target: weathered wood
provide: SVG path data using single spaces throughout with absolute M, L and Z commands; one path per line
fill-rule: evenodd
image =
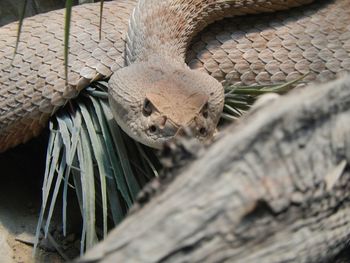
M 350 178 L 350 77 L 324 85 L 309 87 L 304 90 L 297 90 L 265 107 L 256 110 L 241 121 L 238 125 L 234 125 L 227 129 L 221 139 L 209 148 L 203 156 L 189 165 L 168 187 L 164 192 L 154 198 L 141 209 L 127 218 L 121 225 L 111 232 L 108 238 L 86 254 L 79 262 L 267 262 L 333 262 L 334 256 L 345 248 L 350 238 L 350 204 L 349 200 Z

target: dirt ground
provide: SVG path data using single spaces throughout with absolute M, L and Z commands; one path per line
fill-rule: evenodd
M 11 172 L 5 180 L 1 174 L 0 199 L 0 262 L 9 263 L 53 262 L 57 263 L 62 262 L 62 259 L 55 253 L 40 250 L 36 258 L 33 257 L 33 244 L 40 205 L 40 188 L 33 186 L 31 181 L 15 176 L 11 177 Z
M 41 186 L 43 178 L 46 147 L 46 137 L 42 136 L 26 145 L 18 147 L 3 154 L 0 154 L 0 250 L 0 263 L 15 263 L 48 262 L 59 263 L 64 261 L 62 257 L 58 255 L 53 247 L 49 243 L 45 246 L 45 250 L 39 249 L 37 255 L 33 258 L 33 244 L 37 222 L 41 204 Z M 54 226 L 59 225 L 60 219 L 57 215 L 62 211 L 57 211 Z

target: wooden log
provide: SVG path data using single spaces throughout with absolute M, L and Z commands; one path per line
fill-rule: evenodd
M 226 129 L 220 139 L 210 147 L 201 157 L 194 161 L 159 195 L 155 197 L 141 209 L 130 216 L 108 235 L 107 239 L 88 252 L 78 262 L 242 262 L 246 263 L 303 262 L 333 262 L 335 256 L 345 249 L 350 238 L 350 76 L 340 80 L 295 91 L 247 115 L 241 122 Z

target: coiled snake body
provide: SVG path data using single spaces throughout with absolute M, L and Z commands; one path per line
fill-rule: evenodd
M 148 0 L 120 0 L 105 3 L 101 41 L 99 41 L 99 4 L 87 4 L 73 8 L 70 47 L 68 87 L 64 78 L 63 53 L 63 36 L 64 10 L 59 10 L 25 19 L 17 54 L 12 62 L 17 32 L 17 22 L 0 28 L 0 152 L 27 140 L 40 133 L 50 116 L 70 99 L 74 97 L 92 81 L 112 76 L 110 80 L 110 103 L 117 122 L 129 135 L 146 144 L 155 147 L 177 134 L 186 126 L 191 127 L 198 137 L 204 139 L 210 137 L 214 131 L 223 107 L 223 90 L 220 81 L 228 81 L 244 84 L 265 84 L 281 82 L 294 79 L 308 72 L 307 80 L 328 80 L 350 70 L 350 2 L 345 0 Z M 229 16 L 234 17 L 216 23 L 203 30 L 208 24 Z

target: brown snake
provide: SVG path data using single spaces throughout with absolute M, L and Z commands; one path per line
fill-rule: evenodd
M 88 4 L 74 7 L 71 30 L 68 86 L 65 85 L 63 59 L 63 38 L 64 10 L 50 12 L 25 19 L 17 55 L 12 62 L 17 30 L 17 23 L 8 24 L 0 29 L 0 153 L 39 134 L 53 113 L 92 81 L 112 76 L 110 80 L 110 103 L 117 122 L 129 135 L 146 144 L 155 147 L 177 134 L 185 126 L 191 127 L 197 136 L 204 139 L 210 137 L 214 131 L 223 106 L 223 90 L 219 80 L 243 84 L 264 84 L 281 82 L 294 79 L 308 72 L 308 80 L 328 80 L 350 70 L 350 0 L 140 0 L 134 12 L 136 0 L 119 0 L 105 3 L 101 41 L 99 41 L 99 4 Z M 209 24 L 228 16 L 235 17 L 217 22 L 204 29 Z

